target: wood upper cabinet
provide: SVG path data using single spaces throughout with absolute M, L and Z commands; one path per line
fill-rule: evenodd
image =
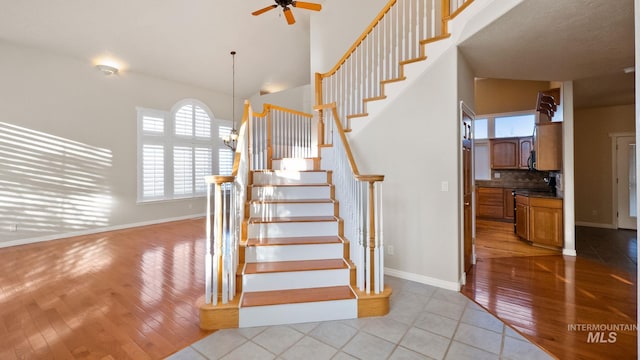
M 491 164 L 491 169 L 515 169 L 519 167 L 518 161 L 519 147 L 519 142 L 518 138 L 509 138 L 507 139 L 491 139 L 490 142 Z
M 522 137 L 520 138 L 515 138 L 493 139 L 490 140 L 491 157 L 491 169 L 529 169 L 529 158 L 531 151 L 533 148 L 533 137 Z
M 562 168 L 562 122 L 550 122 L 552 123 L 541 124 L 537 125 L 534 134 L 535 164 L 535 169 L 544 171 L 559 170 Z
M 531 154 L 531 150 L 533 149 L 533 137 L 526 137 L 524 138 L 519 138 L 519 162 L 518 167 L 521 169 L 529 169 L 529 158 Z

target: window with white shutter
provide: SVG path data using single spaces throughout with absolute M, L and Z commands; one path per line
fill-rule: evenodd
M 214 118 L 206 105 L 196 100 L 191 99 L 178 102 L 170 112 L 142 108 L 138 108 L 138 202 L 206 196 L 206 176 L 217 174 L 230 175 L 233 165 L 233 152 L 222 143 L 221 136 L 231 131 L 231 122 Z

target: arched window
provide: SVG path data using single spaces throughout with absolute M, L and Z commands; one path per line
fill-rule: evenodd
M 224 146 L 220 136 L 230 130 L 230 121 L 216 119 L 206 105 L 196 99 L 186 99 L 175 104 L 170 113 L 151 109 L 138 108 L 138 185 L 138 201 L 151 201 L 204 196 L 206 192 L 205 176 L 216 174 L 231 174 L 232 152 Z

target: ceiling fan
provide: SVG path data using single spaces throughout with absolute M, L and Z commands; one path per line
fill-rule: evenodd
M 321 5 L 316 3 L 312 3 L 299 1 L 287 0 L 275 0 L 275 4 L 258 10 L 251 13 L 255 16 L 262 14 L 279 6 L 283 7 L 283 12 L 287 22 L 290 25 L 294 24 L 295 20 L 292 12 L 289 6 L 294 7 L 310 10 L 317 11 L 321 11 Z

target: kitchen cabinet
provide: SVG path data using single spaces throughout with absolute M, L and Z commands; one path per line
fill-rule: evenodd
M 535 152 L 535 161 L 534 166 L 536 170 L 544 171 L 561 170 L 562 166 L 562 122 L 552 122 L 536 125 L 533 140 L 533 145 Z
M 514 218 L 514 202 L 513 189 L 509 188 L 503 188 L 503 196 L 504 200 L 503 211 L 503 218 L 512 221 Z
M 529 238 L 529 199 L 527 196 L 517 195 L 516 198 L 516 231 L 518 236 L 526 240 L 530 239 Z
M 563 247 L 563 229 L 562 206 L 562 200 L 559 199 L 531 198 L 529 206 L 529 239 L 532 243 L 546 246 L 559 247 Z
M 476 216 L 482 218 L 496 220 L 506 220 L 513 221 L 514 217 L 514 198 L 512 194 L 513 189 L 509 188 L 495 187 L 476 187 L 477 198 Z
M 520 138 L 490 139 L 491 167 L 493 169 L 529 169 L 529 158 L 533 145 L 533 137 L 522 137 Z
M 502 219 L 504 214 L 504 193 L 503 188 L 477 187 L 477 216 L 483 218 L 498 219 Z
M 533 148 L 533 137 L 526 137 L 522 138 L 519 138 L 519 157 L 518 155 L 519 162 L 518 167 L 521 169 L 529 169 L 529 159 L 531 151 Z
M 491 169 L 514 169 L 518 168 L 518 153 L 519 143 L 518 138 L 509 138 L 505 139 L 490 139 L 491 165 Z
M 529 241 L 533 244 L 548 247 L 559 248 L 563 247 L 563 204 L 562 199 L 547 197 L 533 197 L 518 195 L 516 197 L 516 229 L 517 235 L 525 240 Z

